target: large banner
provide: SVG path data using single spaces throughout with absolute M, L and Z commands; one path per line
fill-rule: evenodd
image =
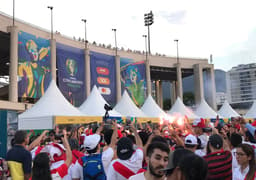
M 120 64 L 122 91 L 127 90 L 131 98 L 136 105 L 140 107 L 142 106 L 145 100 L 146 96 L 146 69 L 144 61 L 136 62 L 132 59 L 124 58 L 120 58 Z
M 72 104 L 77 107 L 81 105 L 85 99 L 85 68 L 84 51 L 85 50 L 72 47 L 57 43 L 57 48 L 56 53 L 57 57 L 58 79 L 59 88 L 68 101 Z
M 91 51 L 90 53 L 91 79 L 91 88 L 95 85 L 97 86 L 100 92 L 108 103 L 112 105 L 115 105 L 116 101 L 116 75 L 115 62 L 115 58 L 116 57 Z
M 50 64 L 50 41 L 30 34 L 22 31 L 21 30 L 18 34 L 18 74 L 19 78 L 18 87 L 18 93 L 19 97 L 26 98 L 39 98 L 42 96 L 49 85 L 51 79 Z

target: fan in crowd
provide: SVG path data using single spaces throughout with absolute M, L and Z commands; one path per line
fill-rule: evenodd
M 17 131 L 14 138 L 12 148 L 7 152 L 6 159 L 1 159 L 0 168 L 0 179 L 6 179 L 10 177 L 14 180 L 55 180 L 59 179 L 70 180 L 163 180 L 234 180 L 256 180 L 256 167 L 255 163 L 256 145 L 256 130 L 255 123 L 249 123 L 240 117 L 233 117 L 230 121 L 224 122 L 217 117 L 214 124 L 203 118 L 193 120 L 192 122 L 185 118 L 182 124 L 175 121 L 171 123 L 168 121 L 160 124 L 156 124 L 148 122 L 144 124 L 136 123 L 126 124 L 119 124 L 113 119 L 111 124 L 105 125 L 103 121 L 100 125 L 94 124 L 65 127 L 60 127 L 50 131 L 44 131 L 39 135 L 35 135 L 34 132 Z

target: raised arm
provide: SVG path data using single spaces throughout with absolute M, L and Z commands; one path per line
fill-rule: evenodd
M 104 127 L 104 122 L 102 122 L 100 127 L 97 129 L 96 134 L 99 134 L 100 135 Z
M 113 121 L 113 135 L 112 133 L 111 141 L 109 147 L 112 147 L 110 148 L 114 149 L 117 141 L 117 135 L 118 137 L 117 128 L 118 130 L 116 121 Z
M 63 144 L 66 149 L 66 159 L 65 164 L 69 167 L 71 165 L 72 161 L 72 152 L 69 145 L 67 137 L 67 133 L 66 130 L 63 130 L 63 133 L 64 137 L 62 139 Z
M 133 123 L 129 126 L 131 126 L 131 130 L 134 134 L 135 139 L 136 143 L 137 146 L 141 148 L 143 148 L 143 144 L 141 139 L 138 133 L 136 128 L 134 127 Z
M 30 151 L 36 147 L 36 146 L 40 145 L 41 140 L 44 138 L 49 131 L 48 130 L 44 130 L 46 131 L 42 131 L 44 132 L 38 137 L 28 146 L 27 150 Z

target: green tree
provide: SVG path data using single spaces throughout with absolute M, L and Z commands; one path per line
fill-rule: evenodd
M 170 110 L 171 106 L 171 99 L 164 99 L 163 105 L 163 109 L 166 110 Z
M 190 106 L 194 104 L 195 104 L 195 98 L 194 93 L 190 92 L 185 92 L 183 95 L 183 101 L 185 105 Z

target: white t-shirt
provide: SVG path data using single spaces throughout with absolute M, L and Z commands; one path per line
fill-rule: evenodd
M 240 167 L 234 169 L 233 173 L 233 177 L 232 180 L 244 180 L 246 176 L 249 171 L 249 164 L 244 170 L 242 173 Z
M 232 156 L 232 170 L 234 173 L 235 168 L 239 168 L 240 166 L 237 161 L 236 156 L 236 148 L 235 148 L 231 150 Z
M 145 175 L 144 177 L 144 173 L 140 173 L 138 174 L 137 174 L 133 176 L 130 177 L 129 180 L 146 180 Z
M 120 174 L 114 169 L 113 164 L 117 161 L 122 164 L 136 174 L 138 171 L 138 170 L 142 168 L 143 156 L 143 150 L 141 148 L 137 148 L 135 152 L 133 154 L 129 160 L 123 160 L 117 159 L 112 161 L 109 167 L 107 174 L 107 178 L 113 180 L 128 180 Z
M 137 174 L 133 176 L 130 177 L 129 180 L 146 180 L 145 175 L 144 174 L 146 173 L 140 173 L 138 174 Z M 164 178 L 164 180 L 167 180 L 167 178 Z
M 207 145 L 209 137 L 205 134 L 203 134 L 197 137 L 201 140 L 201 147 L 205 149 Z
M 113 149 L 110 147 L 108 148 L 104 151 L 103 150 L 102 157 L 102 163 L 104 168 L 105 174 L 107 174 L 107 170 L 109 165 L 110 165 L 112 158 L 113 160 L 114 153 Z M 83 167 L 80 161 L 77 161 L 73 167 L 72 167 L 71 171 L 71 175 L 73 179 L 77 178 L 78 179 L 83 179 Z
M 206 155 L 205 151 L 201 149 L 197 149 L 196 151 L 195 149 L 195 154 L 201 157 L 205 156 Z

